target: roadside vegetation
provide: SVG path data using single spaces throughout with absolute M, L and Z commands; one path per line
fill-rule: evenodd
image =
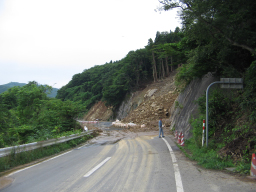
M 22 87 L 13 87 L 4 92 L 0 96 L 0 148 L 45 140 L 80 132 L 82 131 L 82 129 L 75 119 L 82 108 L 77 103 L 70 101 L 60 101 L 62 100 L 47 97 L 47 93 L 51 91 L 51 87 L 39 85 L 35 82 L 29 82 L 28 84 Z
M 85 136 L 75 139 L 62 143 L 49 146 L 42 148 L 35 149 L 35 150 L 18 153 L 17 153 L 13 150 L 11 154 L 7 156 L 0 158 L 0 172 L 3 172 L 11 169 L 18 166 L 30 163 L 31 162 L 38 160 L 44 160 L 49 157 L 49 156 L 54 155 L 77 146 L 78 145 L 85 142 L 93 137 L 93 135 L 85 135 Z
M 0 148 L 13 146 L 56 138 L 73 134 L 80 134 L 83 130 L 79 123 L 76 120 L 77 116 L 82 110 L 81 106 L 75 102 L 71 101 L 61 101 L 60 99 L 50 98 L 46 95 L 51 91 L 52 88 L 48 86 L 39 85 L 35 82 L 29 82 L 28 84 L 21 87 L 15 86 L 0 94 Z M 92 135 L 86 135 L 79 138 L 71 140 L 67 142 L 37 149 L 30 151 L 18 153 L 14 150 L 12 151 L 10 155 L 6 156 L 0 158 L 0 172 L 8 170 L 17 166 L 29 163 L 33 161 L 53 155 L 76 146 L 87 141 L 89 139 L 93 137 Z
M 254 11 L 256 7 L 255 1 L 249 1 L 245 2 L 237 0 L 231 2 L 215 0 L 212 1 L 160 1 L 162 4 L 161 10 L 168 10 L 178 8 L 182 8 L 180 14 L 183 24 L 184 39 L 186 40 L 187 54 L 187 62 L 179 68 L 176 78 L 176 84 L 182 88 L 189 84 L 193 79 L 202 77 L 210 72 L 213 76 L 227 78 L 244 78 L 244 89 L 240 90 L 222 89 L 216 89 L 210 93 L 209 104 L 209 144 L 208 148 L 202 146 L 202 123 L 205 118 L 205 94 L 197 102 L 199 106 L 200 113 L 196 119 L 191 119 L 193 137 L 186 141 L 186 148 L 188 156 L 206 168 L 217 169 L 221 169 L 234 166 L 238 172 L 248 174 L 250 169 L 251 154 L 256 152 L 256 67 L 255 55 L 256 51 L 255 27 L 256 25 Z
M 256 143 L 255 120 L 251 117 L 254 111 L 250 110 L 244 103 L 248 101 L 244 100 L 244 95 L 248 91 L 244 90 L 228 90 L 216 89 L 210 94 L 209 103 L 209 134 L 208 147 L 202 147 L 202 121 L 206 118 L 205 113 L 206 113 L 205 102 L 206 94 L 199 98 L 197 102 L 199 106 L 200 113 L 199 117 L 195 119 L 191 119 L 192 131 L 193 137 L 187 140 L 185 149 L 189 151 L 190 155 L 187 155 L 192 159 L 198 161 L 199 164 L 206 168 L 217 169 L 223 169 L 227 167 L 235 167 L 234 171 L 246 174 L 250 173 L 252 153 L 256 153 Z

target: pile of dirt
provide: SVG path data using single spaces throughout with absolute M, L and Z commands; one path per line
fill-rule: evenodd
M 169 93 L 157 96 L 157 94 L 153 95 L 146 101 L 141 104 L 134 110 L 125 118 L 121 121 L 124 122 L 131 122 L 137 124 L 145 124 L 148 128 L 148 126 L 151 127 L 156 124 L 154 123 L 160 118 L 164 119 L 166 126 L 170 126 L 170 123 L 167 121 L 170 115 L 170 108 L 173 104 L 178 95 L 171 91 Z M 150 91 L 153 89 L 149 90 Z
M 138 106 L 128 114 L 128 116 L 121 120 L 124 123 L 129 123 L 131 122 L 141 126 L 142 124 L 146 125 L 145 128 L 138 128 L 142 131 L 150 129 L 154 129 L 157 125 L 159 118 L 163 118 L 163 123 L 166 128 L 170 126 L 169 116 L 170 118 L 170 109 L 173 104 L 177 98 L 178 94 L 176 87 L 174 83 L 174 79 L 175 73 L 171 73 L 169 77 L 149 85 L 136 96 L 132 101 L 132 105 L 135 105 L 137 103 Z M 136 101 L 142 101 L 139 103 Z

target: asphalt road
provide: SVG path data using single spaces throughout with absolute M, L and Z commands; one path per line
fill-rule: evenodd
M 106 133 L 92 144 L 83 146 L 43 162 L 12 173 L 5 177 L 14 179 L 13 183 L 9 186 L 1 191 L 6 192 L 31 192 L 68 191 L 98 192 L 143 191 L 148 192 L 152 191 L 163 192 L 167 191 L 176 192 L 237 192 L 256 192 L 256 182 L 249 182 L 225 173 L 217 171 L 206 170 L 199 167 L 185 157 L 174 143 L 172 135 L 164 138 L 158 138 L 157 132 L 145 135 L 141 134 L 121 134 L 121 139 L 116 135 L 111 139 L 106 139 L 112 135 Z

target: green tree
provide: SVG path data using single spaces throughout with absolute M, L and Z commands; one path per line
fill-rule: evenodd
M 17 99 L 18 105 L 17 109 L 18 115 L 22 124 L 26 123 L 36 114 L 37 116 L 40 110 L 41 101 L 39 101 L 47 98 L 47 88 L 43 86 L 37 86 L 39 85 L 35 82 L 29 82 L 28 84 L 20 88 L 20 89 L 17 94 Z
M 256 37 L 255 36 L 255 26 L 256 24 L 254 11 L 256 7 L 256 2 L 252 0 L 246 1 L 241 0 L 227 1 L 220 0 L 204 1 L 196 1 L 188 0 L 186 1 L 160 0 L 163 6 L 162 7 L 163 10 L 169 10 L 175 8 L 179 8 L 182 10 L 180 16 L 183 21 L 183 25 L 187 28 L 194 29 L 198 31 L 198 36 L 212 36 L 212 38 L 221 38 L 229 43 L 233 46 L 239 47 L 245 49 L 254 54 L 256 53 L 255 48 Z

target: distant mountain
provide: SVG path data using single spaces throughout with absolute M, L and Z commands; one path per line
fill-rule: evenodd
M 48 94 L 48 97 L 55 98 L 57 94 L 58 89 L 57 88 L 53 88 L 51 94 Z
M 8 91 L 6 90 L 12 87 L 17 86 L 23 87 L 22 86 L 26 85 L 26 83 L 10 82 L 10 83 L 2 85 L 0 85 L 0 94 L 6 91 Z M 48 97 L 55 98 L 57 94 L 58 89 L 57 88 L 53 88 L 51 94 L 48 94 Z
M 21 87 L 27 84 L 25 83 L 11 82 L 10 83 L 2 85 L 0 85 L 0 94 L 4 92 L 8 89 L 15 86 L 20 86 Z
M 19 86 L 21 87 L 27 84 L 25 83 L 11 82 L 7 84 L 2 85 L 5 86 L 6 86 L 10 88 L 10 87 Z

